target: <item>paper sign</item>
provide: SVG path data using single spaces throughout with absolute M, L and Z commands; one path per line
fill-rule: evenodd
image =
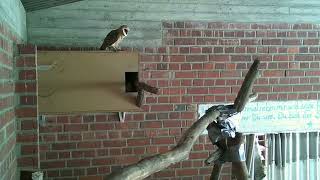
M 248 103 L 243 111 L 242 110 L 240 125 L 237 130 L 238 132 L 249 133 L 268 133 L 291 132 L 295 131 L 303 132 L 320 131 L 320 101 L 316 100 L 299 100 L 297 101 L 268 101 L 254 102 Z M 198 108 L 198 112 L 201 117 L 209 107 L 219 104 L 201 104 Z

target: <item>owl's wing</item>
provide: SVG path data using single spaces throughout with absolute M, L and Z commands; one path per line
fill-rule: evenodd
M 118 35 L 117 30 L 113 30 L 109 32 L 105 38 L 103 43 L 100 48 L 100 50 L 104 50 L 108 47 L 115 43 L 118 39 Z

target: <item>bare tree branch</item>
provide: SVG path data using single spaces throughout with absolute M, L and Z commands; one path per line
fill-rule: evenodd
M 258 69 L 260 62 L 259 60 L 255 60 L 251 66 L 248 72 L 240 89 L 234 102 L 234 105 L 237 111 L 237 112 L 241 112 L 244 108 L 249 99 L 249 97 L 252 92 L 252 87 L 256 78 L 258 77 L 259 73 L 259 69 Z
M 184 134 L 181 138 L 176 147 L 169 151 L 163 154 L 159 154 L 149 158 L 144 159 L 135 164 L 130 165 L 118 171 L 111 173 L 110 175 L 105 177 L 105 180 L 140 180 L 145 178 L 156 172 L 163 170 L 171 165 L 184 160 L 188 159 L 191 149 L 193 145 L 201 134 L 206 128 L 210 123 L 214 122 L 220 113 L 217 110 L 208 112 L 192 125 Z

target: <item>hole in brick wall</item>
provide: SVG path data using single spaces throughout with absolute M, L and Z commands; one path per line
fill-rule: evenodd
M 32 175 L 33 171 L 21 171 L 20 174 L 20 180 L 32 180 Z
M 137 92 L 138 88 L 137 89 L 137 84 L 139 80 L 138 79 L 138 72 L 125 72 L 125 92 Z

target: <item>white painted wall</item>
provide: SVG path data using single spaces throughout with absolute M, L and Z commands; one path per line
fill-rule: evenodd
M 91 46 L 96 47 L 100 46 L 104 37 L 111 29 L 116 28 L 123 24 L 127 24 L 132 30 L 124 42 L 124 46 L 137 47 L 150 47 L 160 46 L 162 42 L 162 38 L 161 21 L 165 20 L 176 21 L 213 21 L 236 22 L 275 22 L 298 23 L 302 22 L 315 23 L 320 23 L 320 1 L 316 0 L 210 0 L 85 0 L 79 2 L 37 11 L 27 13 L 27 18 L 28 36 L 31 42 L 40 45 L 67 46 Z
M 26 19 L 26 13 L 24 8 L 20 0 L 0 0 L 0 21 L 4 22 L 10 26 L 12 31 L 16 32 L 20 37 L 21 38 L 25 40 L 27 39 Z

